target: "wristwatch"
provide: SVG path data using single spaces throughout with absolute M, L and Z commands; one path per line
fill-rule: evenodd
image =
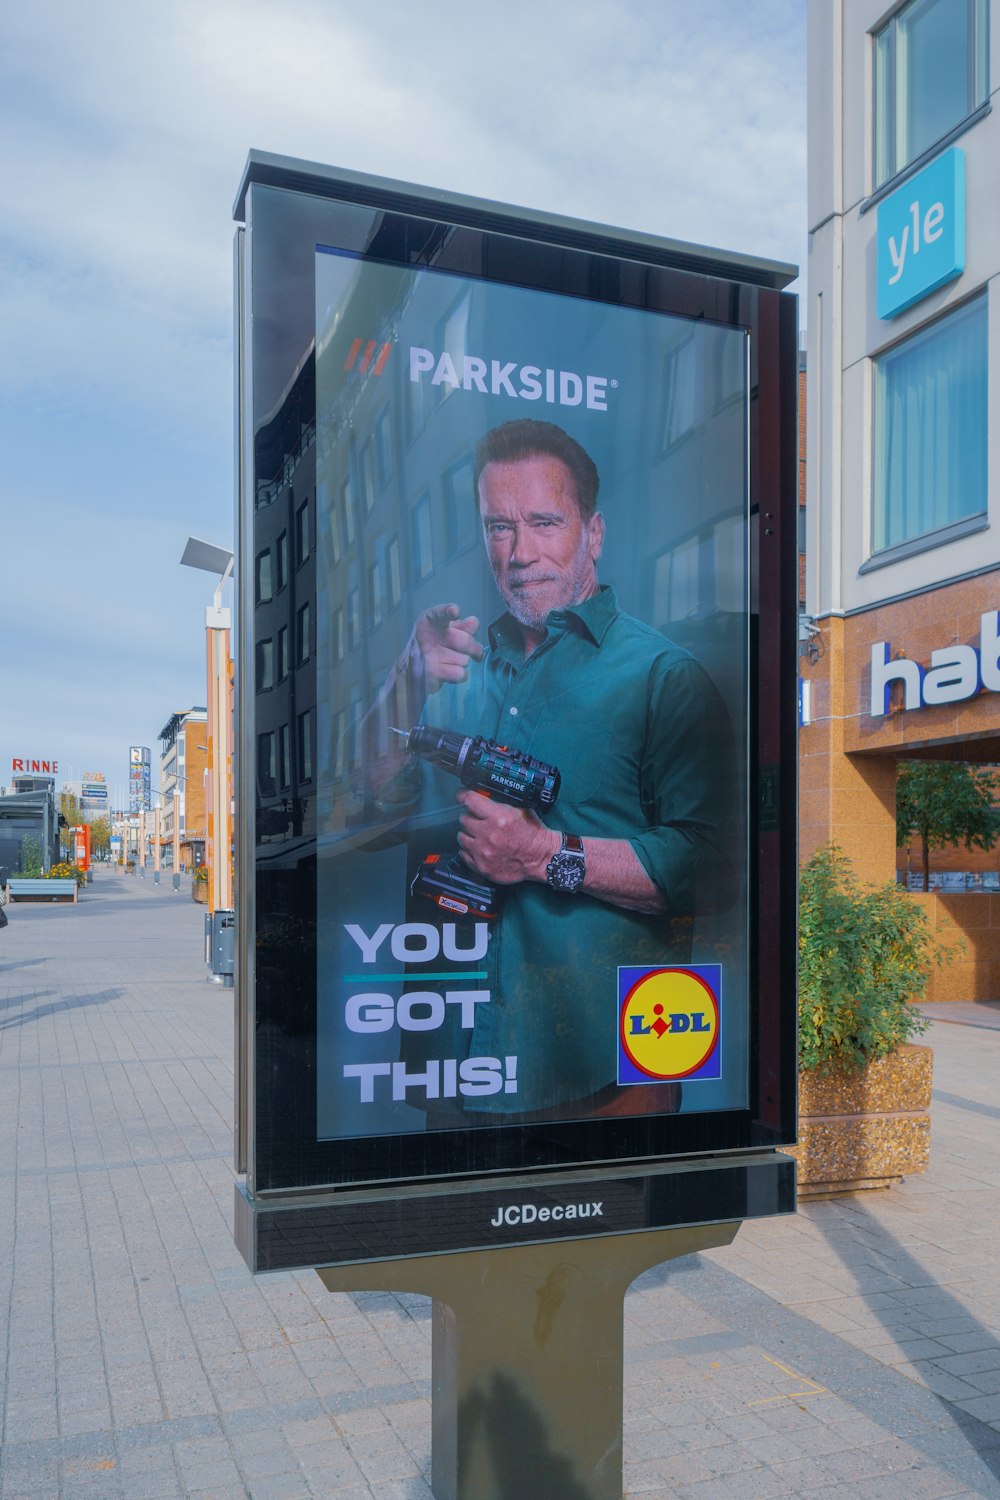
M 586 864 L 582 840 L 579 836 L 563 832 L 561 836 L 561 847 L 551 858 L 546 868 L 546 879 L 550 889 L 573 894 L 581 889 L 586 875 Z

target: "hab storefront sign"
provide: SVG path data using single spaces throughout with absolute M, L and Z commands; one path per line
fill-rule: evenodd
M 965 262 L 965 161 L 962 149 L 953 146 L 877 205 L 877 311 L 880 319 L 891 319 L 963 273 Z
M 313 197 L 294 174 L 251 165 L 241 198 L 249 226 L 240 249 L 244 495 L 241 513 L 240 797 L 254 808 L 255 841 L 239 845 L 240 889 L 255 899 L 238 913 L 242 973 L 254 975 L 243 1013 L 247 1195 L 662 1159 L 792 1139 L 794 1066 L 793 925 L 783 861 L 794 858 L 791 835 L 759 826 L 750 766 L 768 764 L 769 785 L 793 795 L 794 726 L 794 548 L 784 510 L 794 492 L 794 308 L 776 271 L 554 223 L 462 200 L 400 198 L 385 185 L 320 174 Z M 566 1191 L 550 1213 L 512 1190 L 501 1223 L 565 1233 L 609 1200 Z
M 901 707 L 906 712 L 926 707 L 953 704 L 973 698 L 981 691 L 1000 692 L 1000 611 L 985 611 L 980 618 L 979 646 L 958 643 L 932 650 L 928 667 L 901 654 L 894 656 L 889 641 L 873 643 L 871 650 L 869 711 L 872 717 L 886 717 L 892 710 L 892 695 L 894 690 L 901 695 Z

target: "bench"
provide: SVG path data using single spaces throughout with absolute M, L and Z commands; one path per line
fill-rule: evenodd
M 13 877 L 8 879 L 6 886 L 7 902 L 21 901 L 78 902 L 78 888 L 76 880 L 72 877 L 51 879 L 23 877 Z

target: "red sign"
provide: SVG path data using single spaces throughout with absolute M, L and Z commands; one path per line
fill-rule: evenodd
M 88 824 L 78 825 L 73 828 L 74 844 L 74 864 L 84 870 L 89 870 L 91 862 L 91 830 Z
M 58 762 L 54 760 L 42 760 L 31 758 L 20 758 L 14 757 L 11 762 L 12 773 L 56 775 L 58 771 Z

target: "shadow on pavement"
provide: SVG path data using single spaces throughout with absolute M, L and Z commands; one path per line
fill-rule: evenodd
M 39 1005 L 29 1004 L 40 999 L 53 991 L 36 992 L 30 995 L 14 996 L 0 1002 L 0 1012 L 8 1012 L 18 1005 L 31 1005 L 18 1015 L 5 1014 L 0 1021 L 0 1031 L 15 1028 L 30 1022 L 37 1022 L 47 1017 L 67 1011 L 106 1003 L 120 997 L 125 993 L 123 989 L 116 987 L 98 991 L 93 991 L 78 995 L 63 996 L 58 1001 Z
M 843 1206 L 854 1220 L 854 1232 L 860 1231 L 867 1238 L 862 1242 L 873 1258 L 870 1266 L 899 1279 L 902 1290 L 919 1287 L 934 1289 L 933 1309 L 927 1310 L 927 1319 L 966 1324 L 976 1355 L 981 1356 L 985 1374 L 996 1377 L 993 1381 L 987 1380 L 981 1393 L 984 1397 L 1000 1391 L 1000 1339 L 970 1313 L 968 1307 L 939 1283 L 865 1207 L 853 1201 Z M 1000 1479 L 1000 1432 L 928 1385 L 926 1389 L 957 1424 L 967 1442 L 994 1477 Z M 859 1280 L 856 1295 L 867 1304 L 873 1322 L 881 1323 L 891 1338 L 905 1340 L 898 1318 L 887 1316 L 894 1309 L 884 1306 L 885 1292 L 869 1293 Z M 844 1236 L 831 1233 L 835 1223 L 844 1224 L 840 1219 L 826 1224 L 825 1215 L 813 1217 L 812 1222 L 844 1264 L 837 1241 Z M 908 1337 L 916 1340 L 922 1336 L 915 1325 Z M 948 1372 L 940 1370 L 941 1377 L 947 1377 Z

